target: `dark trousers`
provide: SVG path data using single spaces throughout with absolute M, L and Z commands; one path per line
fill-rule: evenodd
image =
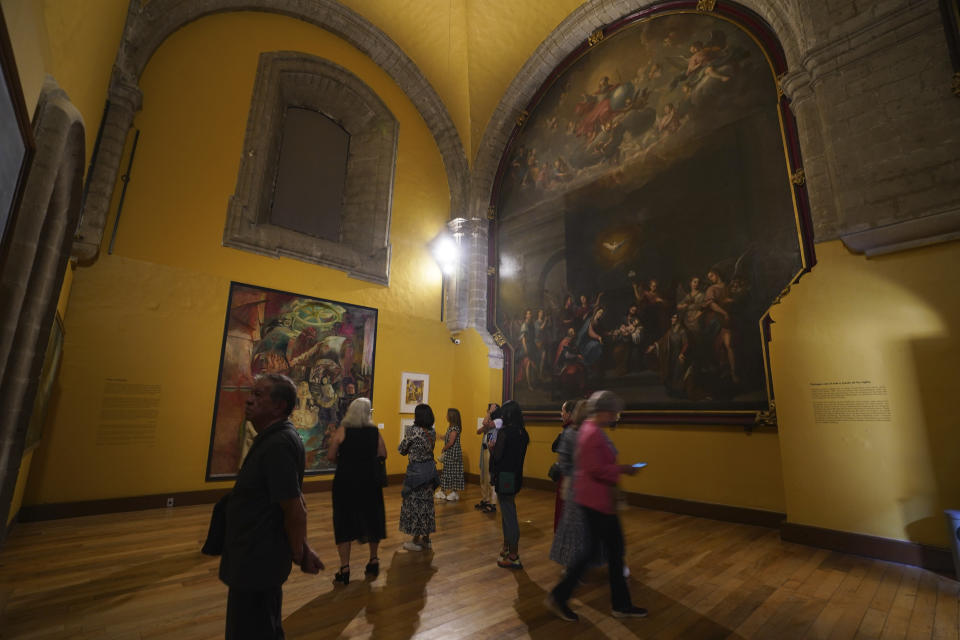
M 504 539 L 511 551 L 516 551 L 519 539 L 519 528 L 517 512 L 515 502 L 515 495 L 499 495 L 502 530 Z
M 606 545 L 612 606 L 614 610 L 627 610 L 632 606 L 629 591 L 623 573 L 624 540 L 619 519 L 615 514 L 607 514 L 582 506 L 587 521 L 589 537 L 589 544 L 583 548 L 572 566 L 568 568 L 563 580 L 552 591 L 553 596 L 559 603 L 566 603 L 592 559 L 599 553 L 601 545 Z
M 282 628 L 282 587 L 277 587 L 260 591 L 254 591 L 228 588 L 225 640 L 281 640 L 285 638 Z

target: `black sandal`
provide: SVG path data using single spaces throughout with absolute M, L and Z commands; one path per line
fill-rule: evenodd
M 349 565 L 345 565 L 340 567 L 340 571 L 336 572 L 334 576 L 333 584 L 341 583 L 344 585 L 348 585 L 350 578 L 350 574 Z
M 370 577 L 377 577 L 379 574 L 379 561 L 378 557 L 372 557 L 365 567 L 365 574 Z

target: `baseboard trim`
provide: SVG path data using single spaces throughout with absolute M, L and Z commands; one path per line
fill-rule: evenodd
M 807 545 L 839 552 L 919 567 L 943 574 L 953 575 L 954 570 L 951 550 L 923 544 L 862 534 L 840 531 L 787 522 L 780 524 L 780 536 L 784 541 Z
M 624 492 L 627 503 L 638 507 L 729 522 L 779 529 L 781 540 L 856 555 L 915 566 L 953 576 L 953 558 L 950 550 L 923 544 L 822 528 L 786 522 L 786 514 L 764 510 L 709 503 L 638 493 Z M 221 497 L 228 492 L 228 488 L 215 489 L 65 503 L 54 503 L 22 506 L 14 519 L 0 531 L 1 541 L 15 523 L 29 522 L 161 508 L 166 508 L 168 498 L 172 498 L 174 507 L 215 503 Z M 548 479 L 525 477 L 522 484 L 527 488 L 554 492 L 555 484 Z M 303 483 L 305 493 L 331 491 L 332 477 Z M 405 474 L 388 475 L 388 486 L 401 485 Z M 466 474 L 467 483 L 479 484 L 479 474 Z
M 695 501 L 639 493 L 623 492 L 629 505 L 655 510 L 669 512 L 723 521 L 777 529 L 786 518 L 786 514 L 766 510 Z
M 628 504 L 644 508 L 718 520 L 771 528 L 778 528 L 787 516 L 782 513 L 744 507 L 739 507 L 680 499 L 632 492 L 623 492 Z M 523 487 L 553 492 L 556 488 L 556 484 L 550 480 L 532 477 L 523 477 Z M 467 474 L 467 482 L 479 484 L 479 474 Z
M 169 493 L 64 503 L 52 503 L 22 506 L 17 516 L 17 522 L 32 522 L 83 516 L 108 514 L 160 508 L 167 508 L 167 501 L 172 498 L 174 507 L 208 504 L 213 504 L 229 491 L 229 488 Z M 306 480 L 303 485 L 303 493 L 314 493 L 332 490 L 332 476 L 321 480 Z M 388 475 L 388 485 L 402 484 L 405 474 Z

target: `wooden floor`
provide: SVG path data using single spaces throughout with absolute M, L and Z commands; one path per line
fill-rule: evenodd
M 559 568 L 547 558 L 552 534 L 553 495 L 528 489 L 518 496 L 523 571 L 508 571 L 494 565 L 501 540 L 498 518 L 473 511 L 477 488 L 470 486 L 463 501 L 438 505 L 438 527 L 433 552 L 411 553 L 399 548 L 405 538 L 395 531 L 399 513 L 399 487 L 387 490 L 388 538 L 381 549 L 382 575 L 372 583 L 357 579 L 348 586 L 335 588 L 330 583 L 338 561 L 333 543 L 329 492 L 310 494 L 310 537 L 328 568 L 318 577 L 295 572 L 284 588 L 284 624 L 288 638 L 537 638 L 555 640 L 570 638 L 892 638 L 958 639 L 958 582 L 923 570 L 782 542 L 774 530 L 632 508 L 622 512 L 633 601 L 651 612 L 647 619 L 620 621 L 609 616 L 609 593 L 603 573 L 589 576 L 570 604 L 582 616 L 579 623 L 562 622 L 543 609 L 542 598 L 558 579 Z M 16 525 L 0 555 L 0 638 L 190 639 L 222 637 L 226 589 L 217 579 L 217 560 L 198 554 L 211 507 L 186 507 Z M 362 576 L 367 550 L 355 550 L 354 577 Z

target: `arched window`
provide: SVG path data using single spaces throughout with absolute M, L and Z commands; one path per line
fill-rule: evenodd
M 374 92 L 353 74 L 326 60 L 299 52 L 268 52 L 260 56 L 236 190 L 230 202 L 223 245 L 264 254 L 291 257 L 345 271 L 350 276 L 382 284 L 389 283 L 389 223 L 399 123 Z

